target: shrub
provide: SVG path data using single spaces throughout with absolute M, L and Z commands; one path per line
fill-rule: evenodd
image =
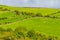
M 17 27 L 14 32 L 11 28 L 7 28 L 7 30 L 4 29 L 0 27 L 0 31 L 1 31 L 0 33 L 2 34 L 2 30 L 3 31 L 3 35 L 2 36 L 4 37 L 1 37 L 1 35 L 0 36 L 2 39 L 7 40 L 13 40 L 17 39 L 15 40 L 21 39 L 21 40 L 26 38 L 32 40 L 58 40 L 58 37 L 54 36 L 47 35 L 39 32 L 37 32 L 34 30 L 28 30 L 27 32 L 27 29 L 23 27 Z
M 25 38 L 25 34 L 27 30 L 26 28 L 22 27 L 17 27 L 15 30 L 15 32 L 18 38 L 23 37 Z
M 14 30 L 17 32 L 23 32 L 23 33 L 27 31 L 28 30 L 24 27 L 18 27 Z
M 8 24 L 12 22 L 7 22 Z
M 11 11 L 9 9 L 5 8 L 3 8 L 2 11 Z
M 4 23 L 7 24 L 7 22 Z
M 43 34 L 41 38 L 43 40 L 47 40 L 48 39 L 47 35 Z
M 1 6 L 0 9 L 3 9 Z
M 36 35 L 34 30 L 31 30 L 27 32 L 27 37 L 29 38 L 36 39 Z
M 36 40 L 40 39 L 39 40 L 42 38 L 42 34 L 40 32 L 36 32 Z
M 58 40 L 58 37 L 54 36 L 51 36 L 53 40 Z
M 48 38 L 49 37 L 45 34 L 38 32 L 36 32 L 36 40 L 47 40 Z
M 0 24 L 1 26 L 1 22 Z
M 23 15 L 27 15 L 27 12 L 22 12 Z
M 5 40 L 14 40 L 14 38 L 8 36 L 6 37 L 2 38 Z
M 60 11 L 56 12 L 59 13 L 60 13 Z
M 7 19 L 7 17 L 4 18 Z
M 8 18 L 6 17 L 4 18 L 0 18 L 0 20 L 3 20 Z
M 32 13 L 29 14 L 33 17 L 36 17 L 36 14 Z
M 54 16 L 53 16 L 52 18 L 58 18 Z
M 49 35 L 48 40 L 53 40 L 52 36 L 50 36 Z
M 2 32 L 7 31 L 1 27 L 0 28 L 0 32 Z
M 42 14 L 41 13 L 37 13 L 36 16 L 41 17 L 42 17 Z
M 25 12 L 26 15 L 28 15 L 30 14 Z
M 50 17 L 50 15 L 46 15 L 45 17 Z
M 25 40 L 24 34 L 21 32 L 19 32 L 17 33 L 16 34 L 18 38 L 24 37 Z
M 10 28 L 7 28 L 6 32 L 7 31 L 9 32 L 14 31 Z
M 15 15 L 20 15 L 20 12 L 16 10 L 14 12 L 17 14 Z
M 5 18 L 2 18 L 3 21 Z
M 22 15 L 24 15 L 24 12 L 21 12 Z

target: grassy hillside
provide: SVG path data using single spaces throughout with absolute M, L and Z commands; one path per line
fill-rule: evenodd
M 49 34 L 54 34 L 59 36 L 60 34 L 59 29 L 60 29 L 59 25 L 60 27 L 60 19 L 56 19 L 48 18 L 32 18 L 30 19 L 24 20 L 15 22 L 15 23 L 5 25 L 1 25 L 3 28 L 8 28 L 8 27 L 13 29 L 14 28 L 21 26 L 22 27 L 27 27 L 29 29 L 35 29 L 35 30 L 43 32 Z M 16 24 L 16 25 L 15 26 L 15 24 Z M 5 27 L 3 27 L 3 26 L 4 26 Z
M 25 8 L 21 7 L 20 8 L 18 7 L 13 7 L 0 5 L 0 27 L 5 28 L 3 29 L 7 29 L 10 28 L 14 30 L 18 27 L 24 27 L 28 29 L 28 30 L 32 29 L 36 31 L 37 31 L 48 34 L 49 35 L 54 35 L 58 37 L 59 39 L 60 37 L 60 31 L 59 33 L 60 29 L 60 15 L 59 17 L 60 13 L 60 10 L 59 9 L 49 8 L 31 8 L 23 7 Z M 55 39 L 54 38 L 54 40 L 55 40 Z

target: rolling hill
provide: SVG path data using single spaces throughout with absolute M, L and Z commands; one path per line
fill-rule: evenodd
M 3 29 L 7 29 L 10 28 L 14 30 L 18 27 L 26 27 L 28 30 L 33 29 L 40 32 L 45 33 L 49 35 L 56 35 L 59 39 L 60 37 L 60 10 L 59 9 L 49 8 L 31 8 L 27 7 L 29 8 L 25 7 L 13 7 L 0 5 L 0 27 L 5 28 Z

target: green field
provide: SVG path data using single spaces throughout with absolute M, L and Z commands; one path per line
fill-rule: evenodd
M 31 8 L 23 7 L 25 8 L 21 7 L 20 8 L 18 7 L 13 7 L 0 5 L 0 27 L 5 28 L 3 29 L 7 29 L 10 28 L 14 30 L 18 27 L 24 27 L 28 29 L 28 30 L 33 29 L 36 31 L 38 31 L 44 34 L 44 33 L 48 35 L 54 35 L 58 37 L 59 39 L 58 40 L 60 39 L 60 11 L 59 13 L 60 10 L 59 9 L 49 8 Z

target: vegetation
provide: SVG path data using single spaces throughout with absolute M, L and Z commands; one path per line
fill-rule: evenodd
M 0 33 L 1 31 L 0 36 L 0 40 L 60 40 L 60 10 L 52 8 L 26 8 L 22 7 L 24 8 L 20 7 L 22 8 L 16 7 L 12 7 L 8 6 L 0 5 Z M 26 28 L 27 28 L 27 29 L 26 30 Z M 31 29 L 32 29 L 32 30 L 31 31 Z M 37 31 L 38 31 L 38 32 L 37 33 Z M 41 34 L 41 32 L 42 32 L 42 33 Z M 45 33 L 47 34 L 44 34 Z M 55 35 L 57 36 L 54 36 Z
M 23 28 L 23 27 L 21 28 L 21 27 L 18 27 L 17 29 L 14 30 L 14 31 L 11 29 L 9 27 L 7 30 L 2 28 L 2 30 L 0 30 L 0 31 L 3 31 L 3 33 L 2 32 L 0 32 L 0 34 L 2 34 L 2 36 L 0 35 L 0 40 L 22 40 L 23 37 L 23 40 L 26 40 L 27 39 L 27 40 L 58 40 L 58 37 L 55 37 L 55 36 L 50 36 L 50 35 L 49 36 L 46 35 L 41 33 L 34 30 L 30 30 L 28 31 L 26 28 Z M 4 30 L 4 31 L 3 31 Z

